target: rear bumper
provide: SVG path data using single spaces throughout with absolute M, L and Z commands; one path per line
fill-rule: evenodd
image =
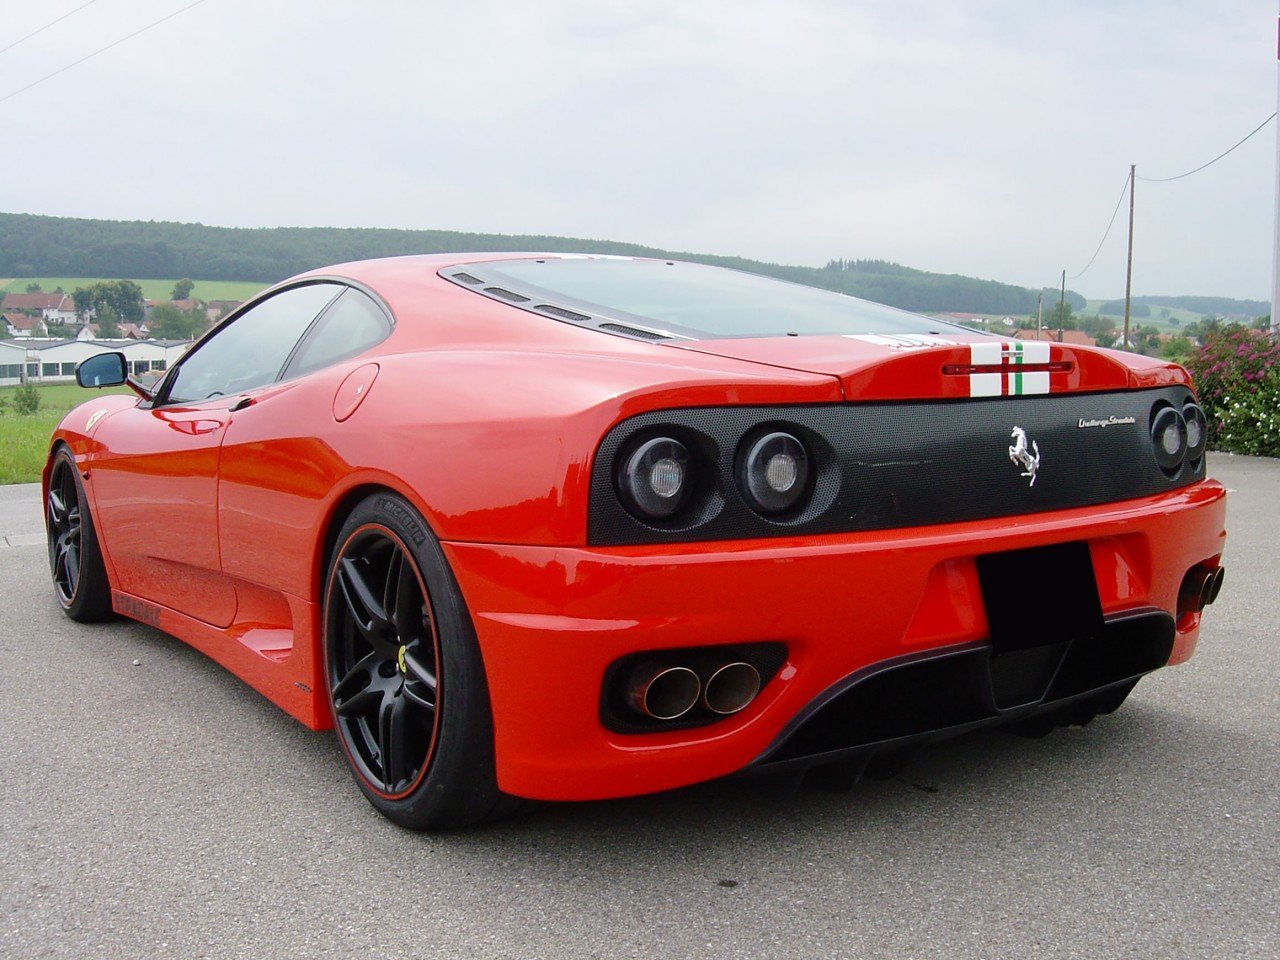
M 1121 700 L 1137 679 L 1167 663 L 1177 634 L 1174 618 L 1161 610 L 1145 609 L 1116 614 L 1106 619 L 1101 635 L 1095 639 L 1041 647 L 994 659 L 989 643 L 967 644 L 913 655 L 873 665 L 837 683 L 797 715 L 753 766 L 761 770 L 808 766 L 838 760 L 868 760 L 879 753 L 896 751 L 909 744 L 949 737 L 988 726 L 1027 720 L 1045 713 L 1090 717 L 1108 691 L 1115 691 Z M 1115 706 L 1103 706 L 1096 712 L 1107 712 Z
M 1208 479 L 1173 492 L 1119 503 L 1011 518 L 895 530 L 779 539 L 609 548 L 534 547 L 451 542 L 443 544 L 475 624 L 490 687 L 499 786 L 509 794 L 541 799 L 596 799 L 665 790 L 729 774 L 757 763 L 794 762 L 830 751 L 826 747 L 797 754 L 795 733 L 816 710 L 881 666 L 971 651 L 986 657 L 987 624 L 974 557 L 984 554 L 1071 541 L 1087 541 L 1104 615 L 1109 625 L 1141 610 L 1175 616 L 1179 585 L 1190 566 L 1220 557 L 1224 545 L 1225 490 Z M 599 722 L 601 682 L 611 661 L 636 651 L 777 640 L 787 644 L 787 662 L 745 711 L 708 726 L 662 733 L 623 734 L 610 731 Z M 985 714 L 903 722 L 912 737 L 1023 715 L 1038 707 L 1029 703 Z M 1199 635 L 1200 614 L 1185 614 L 1173 626 L 1167 663 L 1188 659 Z M 866 746 L 833 741 L 836 753 Z

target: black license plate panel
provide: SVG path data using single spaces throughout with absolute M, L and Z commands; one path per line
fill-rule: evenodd
M 1088 544 L 1084 542 L 1068 543 L 981 555 L 976 560 L 982 596 L 988 619 L 994 656 L 1041 646 L 1099 638 L 1103 629 L 1102 610 Z

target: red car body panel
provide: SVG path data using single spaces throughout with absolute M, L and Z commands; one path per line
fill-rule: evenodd
M 866 534 L 840 534 L 776 541 L 598 549 L 449 544 L 446 550 L 475 619 L 491 684 L 501 788 L 515 794 L 548 799 L 591 799 L 664 789 L 733 772 L 760 756 L 799 709 L 837 681 L 882 660 L 982 640 L 988 633 L 974 560 L 976 554 L 1083 538 L 1090 547 L 1104 613 L 1151 607 L 1173 610 L 1189 554 L 1208 559 L 1223 552 L 1224 490 L 1215 481 L 1161 496 L 1004 522 L 987 521 Z M 711 727 L 660 734 L 618 735 L 601 727 L 596 718 L 601 680 L 608 663 L 630 651 L 761 640 L 785 640 L 789 654 L 785 667 L 746 710 Z M 1199 634 L 1199 613 L 1182 619 L 1171 663 L 1190 657 Z M 1176 540 L 1179 550 L 1161 549 Z
M 304 377 L 234 396 L 156 410 L 128 397 L 104 396 L 69 413 L 52 440 L 71 448 L 84 479 L 117 609 L 195 645 L 312 729 L 331 724 L 320 668 L 320 604 L 324 569 L 342 505 L 375 487 L 395 490 L 416 506 L 441 541 L 477 630 L 492 702 L 499 787 L 520 796 L 565 800 L 618 796 L 680 786 L 739 770 L 774 742 L 798 709 L 836 681 L 887 657 L 980 641 L 987 629 L 973 559 L 979 553 L 1072 540 L 1088 541 L 1105 613 L 1150 607 L 1175 612 L 1181 578 L 1195 562 L 1217 563 L 1223 548 L 1224 490 L 1209 479 L 1161 495 L 1079 509 L 901 530 L 637 547 L 588 547 L 587 508 L 594 452 L 609 428 L 636 414 L 679 407 L 812 404 L 969 396 L 969 347 L 993 338 L 957 333 L 952 345 L 906 352 L 849 337 L 787 337 L 656 345 L 530 315 L 463 289 L 437 275 L 446 265 L 498 259 L 496 255 L 402 258 L 339 266 L 314 274 L 353 280 L 379 295 L 397 320 L 392 336 L 363 354 Z M 602 675 L 610 661 L 634 651 L 764 639 L 787 642 L 787 664 L 745 711 L 710 726 L 658 734 L 620 735 L 603 728 L 598 713 Z M 1188 382 L 1181 367 L 1125 354 L 1054 344 L 1053 392 L 1132 389 Z M 1180 617 L 1172 663 L 1190 657 L 1199 633 L 1199 613 Z

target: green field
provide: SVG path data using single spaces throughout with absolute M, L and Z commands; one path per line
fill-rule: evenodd
M 20 415 L 15 412 L 13 402 L 14 387 L 0 387 L 0 484 L 39 482 L 52 432 L 67 410 L 104 393 L 131 393 L 127 387 L 109 388 L 102 390 L 85 389 L 72 384 L 37 385 L 41 399 L 39 410 L 32 415 Z
M 247 281 L 196 280 L 191 296 L 200 300 L 245 300 L 266 288 L 267 284 Z M 60 286 L 65 293 L 71 294 L 77 287 L 82 287 L 107 279 L 132 279 L 128 278 L 100 278 L 30 277 L 7 280 L 0 279 L 0 293 L 22 293 L 30 283 L 38 283 L 45 292 L 52 292 Z M 156 300 L 166 300 L 170 298 L 176 279 L 134 279 L 142 287 L 144 298 Z
M 1157 306 L 1151 305 L 1149 317 L 1131 316 L 1130 325 L 1153 326 L 1165 333 L 1177 333 L 1179 327 L 1202 320 L 1203 315 L 1190 310 L 1174 307 Z M 1076 313 L 1093 314 L 1098 313 L 1098 306 L 1109 301 L 1099 300 L 1089 300 L 1085 309 Z M 1122 325 L 1123 311 L 1116 313 L 1102 313 L 1098 315 L 1116 320 L 1118 326 Z

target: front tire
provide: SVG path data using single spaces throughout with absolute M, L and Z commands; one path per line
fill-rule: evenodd
M 413 830 L 436 830 L 467 826 L 500 816 L 512 805 L 496 785 L 491 714 L 486 679 L 471 619 L 437 540 L 416 510 L 402 497 L 389 492 L 374 494 L 358 504 L 341 528 L 328 567 L 324 597 L 325 676 L 337 737 L 356 781 L 370 803 L 391 821 Z
M 113 617 L 110 588 L 88 503 L 74 458 L 66 447 L 60 447 L 54 457 L 45 504 L 45 519 L 50 563 L 55 595 L 67 616 L 78 622 L 100 622 Z

